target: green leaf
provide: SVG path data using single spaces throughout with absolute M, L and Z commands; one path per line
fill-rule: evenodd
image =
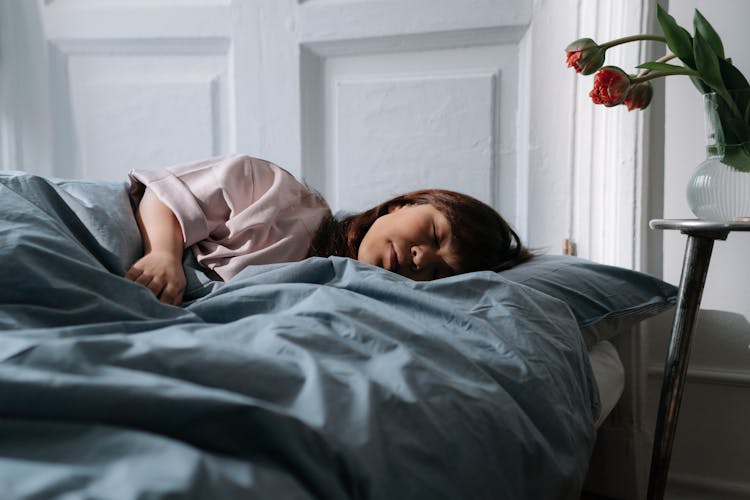
M 750 84 L 742 73 L 736 67 L 732 65 L 729 59 L 719 59 L 719 62 L 722 78 L 728 90 L 741 89 L 746 89 L 750 88 Z
M 686 68 L 682 66 L 669 64 L 665 63 L 655 62 L 646 62 L 635 67 L 637 68 L 663 72 L 667 73 L 671 73 L 677 71 L 684 71 Z
M 718 93 L 722 95 L 722 97 L 729 98 L 726 87 L 723 81 L 720 70 L 719 59 L 712 49 L 698 32 L 694 39 L 694 53 L 696 68 L 704 82 Z
M 750 90 L 746 89 L 740 89 L 738 90 L 729 90 L 729 94 L 734 100 L 739 111 L 739 115 L 738 118 L 745 128 L 750 127 Z M 750 140 L 750 133 L 745 133 L 745 140 Z
M 750 172 L 750 147 L 748 147 L 748 143 L 741 144 L 741 146 L 730 148 L 725 152 L 724 156 L 721 160 L 721 162 L 734 169 L 741 172 Z
M 673 17 L 664 9 L 659 5 L 657 5 L 657 19 L 667 40 L 667 44 L 671 51 L 689 67 L 695 69 L 695 63 L 693 55 L 693 41 L 688 31 L 678 25 Z
M 700 78 L 691 76 L 690 78 L 695 87 L 696 87 L 701 94 L 705 94 L 710 92 L 712 91 L 710 87 L 703 82 Z
M 700 34 L 703 39 L 707 42 L 717 56 L 722 59 L 725 57 L 723 45 L 718 34 L 711 25 L 699 11 L 695 9 L 693 22 L 696 34 Z

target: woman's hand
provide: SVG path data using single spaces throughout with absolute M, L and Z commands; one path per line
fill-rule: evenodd
M 182 262 L 169 252 L 159 251 L 152 251 L 134 263 L 125 275 L 125 278 L 146 286 L 162 302 L 173 305 L 181 305 L 186 284 L 186 278 L 182 266 Z
M 143 257 L 134 263 L 124 277 L 148 287 L 160 301 L 170 304 L 177 305 L 181 304 L 184 290 L 186 285 L 186 278 L 182 267 L 183 245 L 184 240 L 182 230 L 174 214 L 150 189 L 146 189 L 136 211 L 136 220 L 143 239 L 145 253 Z

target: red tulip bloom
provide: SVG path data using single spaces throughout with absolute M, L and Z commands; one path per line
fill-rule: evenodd
M 635 109 L 645 109 L 650 103 L 653 93 L 653 89 L 649 81 L 633 84 L 630 88 L 625 99 L 623 100 L 622 104 L 627 106 L 628 110 L 631 111 Z
M 592 40 L 588 38 L 583 38 L 573 42 L 566 47 L 566 59 L 568 67 L 573 67 L 579 73 L 586 75 L 591 74 L 598 70 L 603 65 L 605 57 L 605 50 L 598 45 Z
M 608 107 L 614 106 L 623 102 L 627 96 L 631 84 L 629 76 L 620 68 L 613 66 L 606 66 L 598 71 L 594 78 L 594 87 L 589 94 L 595 104 L 602 104 Z
M 579 73 L 583 70 L 579 63 L 581 56 L 581 51 L 579 50 L 577 51 L 566 51 L 566 60 L 568 67 L 572 67 Z

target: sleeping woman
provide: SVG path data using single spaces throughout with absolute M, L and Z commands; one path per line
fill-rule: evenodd
M 473 197 L 452 191 L 432 189 L 411 192 L 391 199 L 363 212 L 337 220 L 322 197 L 275 164 L 260 159 L 238 155 L 179 165 L 156 171 L 134 170 L 130 172 L 131 195 L 136 206 L 136 219 L 144 242 L 144 255 L 126 272 L 126 278 L 148 287 L 162 302 L 180 305 L 187 280 L 182 265 L 183 250 L 190 248 L 199 263 L 225 282 L 248 265 L 298 261 L 313 256 L 343 256 L 381 267 L 414 280 L 430 280 L 478 270 L 504 270 L 529 259 L 531 255 L 512 228 L 494 209 Z

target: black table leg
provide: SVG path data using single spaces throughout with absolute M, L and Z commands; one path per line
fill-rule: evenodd
M 674 437 L 690 353 L 690 346 L 704 287 L 715 238 L 688 234 L 687 246 L 684 258 L 681 279 L 662 385 L 653 447 L 647 498 L 651 500 L 659 500 L 663 498 L 665 490 Z

